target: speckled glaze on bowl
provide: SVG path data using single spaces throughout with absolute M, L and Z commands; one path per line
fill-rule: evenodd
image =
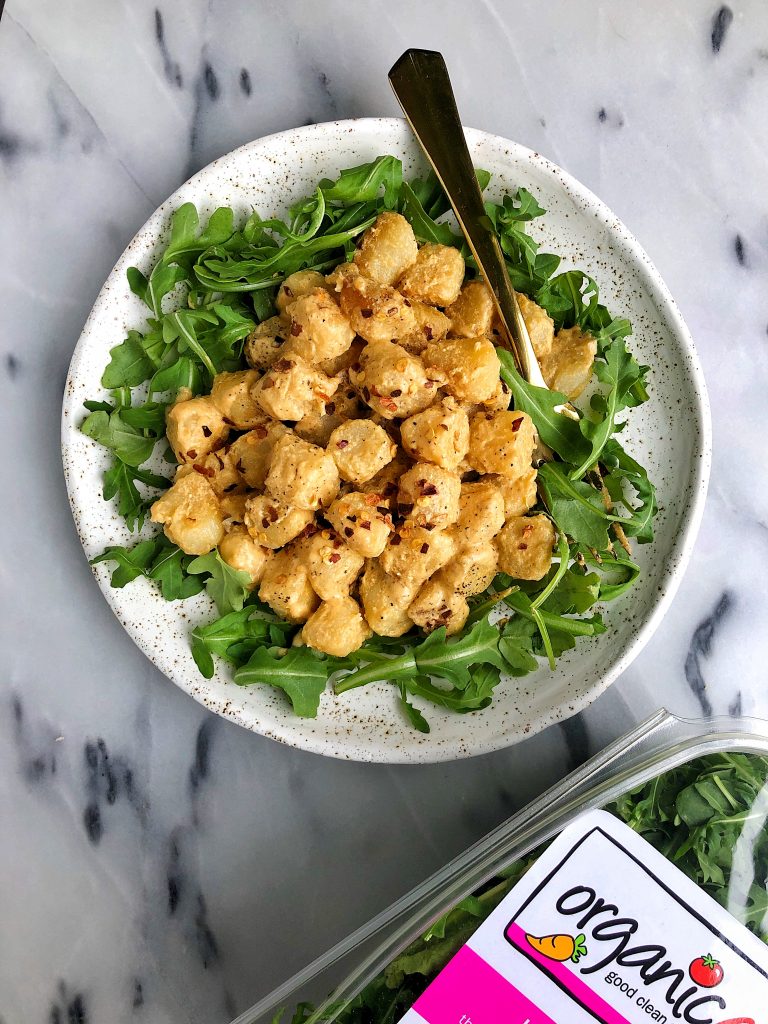
M 631 233 L 594 195 L 553 163 L 519 145 L 480 131 L 466 130 L 474 163 L 493 172 L 488 194 L 494 198 L 521 185 L 531 190 L 548 212 L 533 228 L 544 249 L 563 256 L 563 270 L 574 264 L 588 271 L 601 285 L 601 296 L 615 315 L 629 316 L 635 328 L 631 344 L 640 362 L 652 365 L 651 400 L 633 414 L 623 442 L 646 465 L 658 488 L 660 509 L 655 544 L 636 549 L 644 574 L 630 595 L 605 607 L 606 634 L 562 656 L 554 674 L 545 667 L 521 680 L 504 679 L 490 709 L 463 716 L 428 706 L 431 733 L 423 736 L 410 728 L 399 711 L 393 687 L 380 683 L 337 697 L 326 691 L 316 720 L 296 719 L 281 693 L 268 686 L 236 687 L 224 665 L 209 682 L 200 676 L 189 652 L 188 632 L 196 623 L 213 618 L 213 608 L 205 594 L 185 602 L 166 603 L 148 581 L 141 578 L 120 591 L 109 587 L 109 566 L 96 565 L 94 574 L 113 611 L 135 642 L 163 673 L 209 709 L 245 727 L 285 743 L 327 755 L 376 762 L 426 762 L 461 758 L 501 748 L 581 711 L 609 686 L 648 642 L 672 598 L 688 560 L 700 522 L 710 466 L 710 416 L 703 377 L 688 330 L 656 269 Z M 313 190 L 318 180 L 387 152 L 403 159 L 406 176 L 424 171 L 423 158 L 405 122 L 383 117 L 306 126 L 252 142 L 217 160 L 189 180 L 156 211 L 131 242 L 101 290 L 74 352 L 64 396 L 62 432 L 63 462 L 73 514 L 88 559 L 109 545 L 132 540 L 112 503 L 101 500 L 102 474 L 109 458 L 104 449 L 78 431 L 85 399 L 103 396 L 100 380 L 110 348 L 121 341 L 127 328 L 142 326 L 147 310 L 130 291 L 124 271 L 133 264 L 147 273 L 167 236 L 169 215 L 180 204 L 191 200 L 205 214 L 224 204 L 244 214 L 255 206 L 263 216 L 282 215 L 293 200 Z

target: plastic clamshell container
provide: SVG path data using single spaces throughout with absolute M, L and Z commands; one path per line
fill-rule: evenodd
M 701 757 L 729 752 L 768 757 L 768 722 L 747 718 L 681 719 L 662 709 L 577 769 L 448 864 L 236 1019 L 232 1024 L 291 1024 L 296 1007 L 304 1003 L 313 1006 L 301 1019 L 308 1024 L 342 1021 L 351 1002 L 406 948 L 462 900 L 560 834 L 571 822 L 588 810 L 603 808 L 647 783 Z M 748 816 L 751 850 L 768 838 L 768 786 L 761 793 L 761 806 Z M 407 1006 L 388 1019 L 397 1022 L 406 1011 Z

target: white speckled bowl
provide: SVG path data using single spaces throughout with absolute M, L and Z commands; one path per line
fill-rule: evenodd
M 635 333 L 631 343 L 640 361 L 652 365 L 651 401 L 633 413 L 624 440 L 630 452 L 646 464 L 658 488 L 660 509 L 655 542 L 636 551 L 645 573 L 631 594 L 605 607 L 607 633 L 562 657 L 554 674 L 545 667 L 522 680 L 503 680 L 490 709 L 463 716 L 429 706 L 430 734 L 418 734 L 402 719 L 391 685 L 373 685 L 336 698 L 327 691 L 315 721 L 295 718 L 281 693 L 268 686 L 236 687 L 224 665 L 210 682 L 200 677 L 189 651 L 187 635 L 192 625 L 212 617 L 212 605 L 204 595 L 186 602 L 166 603 L 148 581 L 140 579 L 121 590 L 110 589 L 108 565 L 95 566 L 95 578 L 124 628 L 164 674 L 208 708 L 247 728 L 298 747 L 342 758 L 387 762 L 429 762 L 471 756 L 503 747 L 582 710 L 610 685 L 648 642 L 673 596 L 691 552 L 700 521 L 710 466 L 710 417 L 704 381 L 690 335 L 663 281 L 634 237 L 598 199 L 560 168 L 521 146 L 487 133 L 466 131 L 474 163 L 491 171 L 490 197 L 525 185 L 549 212 L 533 229 L 545 249 L 588 271 L 601 285 L 601 296 L 611 310 L 632 320 Z M 254 206 L 265 216 L 283 214 L 292 200 L 313 190 L 318 180 L 387 152 L 403 158 L 406 176 L 424 170 L 423 158 L 406 124 L 398 119 L 366 119 L 307 126 L 252 142 L 217 160 L 189 180 L 150 217 L 112 270 L 87 321 L 72 360 L 63 405 L 62 446 L 68 490 L 78 530 L 88 559 L 110 545 L 131 540 L 113 505 L 100 499 L 101 478 L 108 459 L 106 451 L 78 431 L 85 399 L 103 396 L 100 380 L 110 348 L 121 341 L 127 328 L 141 326 L 147 311 L 129 289 L 124 271 L 134 263 L 147 273 L 166 236 L 171 211 L 188 200 L 207 213 L 224 204 L 243 213 Z

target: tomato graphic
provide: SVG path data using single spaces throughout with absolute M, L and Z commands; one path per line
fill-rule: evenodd
M 689 967 L 689 974 L 694 983 L 705 988 L 712 988 L 720 984 L 723 979 L 724 973 L 723 969 L 719 962 L 709 954 L 704 956 L 700 956 L 693 960 Z

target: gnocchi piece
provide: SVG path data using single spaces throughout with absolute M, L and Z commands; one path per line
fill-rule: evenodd
M 337 389 L 329 402 L 325 403 L 319 410 L 306 415 L 295 424 L 294 430 L 297 435 L 305 440 L 325 448 L 333 431 L 348 420 L 359 417 L 361 406 L 357 392 L 351 387 L 346 373 L 339 376 Z
M 283 346 L 283 355 L 287 357 L 298 356 L 310 363 L 339 358 L 348 350 L 354 339 L 355 333 L 335 301 L 324 288 L 317 288 L 307 294 L 302 295 L 288 306 L 291 323 L 288 337 Z
M 168 441 L 180 464 L 201 459 L 226 442 L 230 429 L 220 411 L 208 397 L 197 397 L 178 402 L 169 408 L 166 417 L 166 432 Z
M 365 342 L 359 339 L 352 343 L 348 349 L 339 356 L 329 359 L 319 361 L 317 365 L 321 371 L 331 377 L 335 377 L 341 375 L 346 374 L 352 364 L 358 361 L 365 344 Z
M 321 603 L 310 583 L 308 571 L 302 560 L 296 545 L 290 545 L 275 553 L 267 562 L 258 592 L 259 599 L 267 604 L 278 616 L 292 623 L 305 623 Z
M 221 413 L 226 423 L 238 430 L 248 430 L 264 422 L 264 413 L 252 394 L 253 388 L 260 378 L 257 370 L 251 369 L 246 371 L 225 372 L 215 375 L 210 396 L 212 401 Z
M 245 509 L 247 500 L 247 494 L 234 492 L 224 495 L 218 500 L 223 518 L 224 531 L 229 532 L 245 524 Z
M 245 505 L 244 524 L 252 538 L 260 545 L 272 549 L 281 548 L 300 535 L 313 522 L 314 516 L 310 510 L 296 508 L 268 495 L 255 495 L 248 498 Z
M 551 352 L 554 336 L 554 322 L 544 309 L 521 293 L 515 292 L 517 299 L 535 353 L 539 362 Z
M 366 562 L 366 567 L 360 583 L 359 594 L 366 619 L 377 635 L 392 637 L 401 636 L 413 628 L 413 623 L 407 611 L 415 596 L 416 590 L 386 574 L 377 560 L 371 559 Z
M 438 574 L 423 585 L 416 598 L 408 608 L 408 614 L 414 623 L 427 632 L 431 632 L 445 625 L 447 635 L 455 634 L 464 626 L 469 614 L 469 607 L 465 597 L 452 588 L 444 581 L 440 579 Z
M 354 256 L 354 261 L 362 275 L 382 285 L 392 285 L 417 258 L 418 248 L 413 229 L 408 221 L 400 214 L 388 211 L 379 215 L 375 222 L 362 236 L 361 243 Z
M 406 452 L 417 460 L 430 462 L 447 469 L 455 470 L 467 453 L 469 445 L 469 421 L 466 413 L 453 398 L 447 397 L 435 403 L 425 410 L 410 417 L 401 423 L 401 443 Z
M 378 507 L 378 494 L 365 494 L 361 492 L 353 491 L 337 498 L 326 513 L 326 517 L 339 535 L 353 550 L 367 559 L 381 555 L 392 531 L 391 518 L 385 506 Z
M 412 465 L 411 460 L 399 449 L 393 460 L 371 479 L 360 486 L 360 490 L 366 494 L 377 494 L 377 502 L 390 507 L 394 505 L 398 490 L 399 478 Z
M 347 317 L 351 329 L 368 342 L 392 341 L 413 333 L 416 323 L 412 309 L 405 298 L 393 288 L 379 284 L 360 275 L 344 283 L 340 296 L 341 312 Z
M 500 363 L 492 342 L 486 338 L 453 338 L 430 345 L 425 349 L 422 357 L 426 366 L 440 370 L 447 378 L 446 389 L 458 399 L 471 403 L 487 401 L 494 394 L 499 380 Z
M 326 282 L 331 289 L 333 293 L 339 294 L 345 285 L 360 276 L 360 271 L 354 262 L 346 262 L 340 264 L 331 271 L 325 278 Z
M 332 399 L 339 383 L 311 366 L 297 355 L 291 358 L 280 358 L 254 386 L 254 394 L 258 403 L 267 414 L 277 420 L 297 421 Z
M 280 358 L 281 348 L 287 334 L 287 324 L 279 317 L 271 317 L 260 324 L 247 336 L 244 346 L 244 355 L 250 367 L 263 373 L 268 369 Z
M 497 382 L 496 387 L 492 395 L 483 402 L 477 404 L 477 411 L 481 411 L 494 412 L 507 410 L 510 407 L 511 397 L 510 389 L 500 377 Z
M 222 559 L 235 570 L 248 573 L 251 579 L 249 589 L 253 589 L 262 579 L 267 562 L 271 552 L 254 541 L 250 534 L 244 526 L 238 526 L 226 533 L 219 544 L 218 549 Z
M 330 287 L 322 273 L 310 269 L 298 270 L 284 279 L 278 290 L 275 302 L 278 313 L 287 318 L 290 314 L 288 307 L 297 300 L 319 289 L 329 291 Z
M 274 446 L 279 438 L 289 433 L 289 428 L 282 423 L 266 420 L 264 424 L 257 427 L 236 439 L 229 447 L 228 451 L 234 466 L 249 488 L 260 489 L 264 486 L 270 463 Z
M 423 364 L 419 358 L 410 354 L 403 347 L 388 341 L 382 341 L 367 345 L 360 356 L 360 361 L 349 369 L 350 380 L 368 405 L 384 419 L 405 418 L 428 407 L 436 396 L 436 382 L 429 379 Z
M 597 351 L 597 342 L 590 334 L 582 332 L 579 326 L 567 329 L 561 329 L 557 334 L 551 350 L 541 361 L 541 370 L 548 387 L 564 394 L 570 399 L 576 399 L 588 384 L 592 375 L 594 359 Z
M 393 535 L 381 556 L 380 562 L 382 570 L 415 592 L 425 581 L 450 560 L 456 549 L 456 541 L 448 531 L 432 531 L 406 522 L 397 534 Z
M 302 556 L 309 571 L 310 581 L 316 593 L 325 601 L 341 596 L 348 595 L 352 585 L 358 577 L 364 565 L 364 558 L 358 553 L 354 551 L 332 530 L 321 530 L 304 542 L 302 548 Z
M 333 458 L 323 449 L 304 440 L 289 432 L 278 439 L 273 449 L 268 473 L 265 482 L 265 488 L 270 494 L 284 503 L 299 509 L 316 510 L 331 504 L 339 489 L 339 473 Z
M 360 485 L 371 479 L 393 459 L 398 447 L 390 438 L 384 429 L 370 420 L 362 419 L 349 419 L 336 428 L 330 436 L 328 444 L 328 450 L 335 462 L 342 479 Z
M 206 479 L 218 497 L 243 491 L 245 487 L 243 479 L 236 467 L 231 448 L 223 448 L 209 454 L 204 459 L 180 468 L 198 473 Z
M 411 299 L 416 299 L 434 305 L 446 307 L 454 303 L 459 295 L 465 272 L 464 259 L 456 248 L 439 244 L 427 243 L 420 248 L 415 261 L 399 279 L 398 286 L 403 295 Z
M 446 310 L 446 315 L 450 318 L 451 324 L 450 333 L 452 337 L 463 338 L 472 338 L 490 335 L 495 311 L 494 301 L 490 290 L 483 281 L 473 281 L 464 285 L 457 298 Z
M 478 481 L 462 483 L 459 503 L 460 509 L 455 529 L 462 544 L 480 544 L 491 540 L 503 527 L 505 520 L 505 508 L 504 499 L 499 489 L 487 476 Z
M 542 579 L 550 568 L 556 535 L 552 522 L 546 515 L 540 514 L 530 517 L 511 517 L 497 536 L 495 541 L 499 556 L 499 569 L 514 578 L 533 581 Z
M 433 577 L 465 598 L 480 594 L 490 586 L 497 573 L 498 561 L 498 553 L 492 541 L 482 541 L 461 548 L 455 557 Z
M 332 656 L 343 657 L 360 648 L 365 641 L 372 635 L 372 631 L 362 614 L 360 607 L 354 599 L 347 595 L 323 601 L 305 623 L 301 631 L 302 640 L 309 646 Z
M 210 485 L 205 478 L 193 472 L 177 480 L 151 507 L 151 520 L 162 525 L 167 538 L 187 554 L 200 555 L 208 553 L 219 544 L 224 534 L 223 517 L 218 501 Z
M 459 513 L 459 503 L 461 484 L 458 474 L 431 463 L 419 462 L 401 476 L 399 483 L 398 504 L 400 511 L 411 521 L 418 526 L 442 529 L 457 521 Z
M 533 422 L 527 414 L 512 409 L 493 413 L 476 413 L 470 423 L 470 444 L 467 458 L 471 466 L 480 473 L 495 473 L 510 477 L 518 476 L 529 471 L 536 438 Z
M 482 482 L 486 482 L 494 487 L 502 497 L 504 505 L 504 515 L 505 519 L 515 516 L 521 516 L 536 504 L 537 498 L 537 470 L 532 467 L 515 477 L 504 476 L 497 474 L 488 474 L 482 478 Z
M 431 342 L 443 339 L 447 334 L 451 326 L 451 322 L 448 316 L 435 307 L 416 300 L 409 300 L 416 324 L 415 331 L 399 340 L 403 347 L 413 354 L 420 354 Z

